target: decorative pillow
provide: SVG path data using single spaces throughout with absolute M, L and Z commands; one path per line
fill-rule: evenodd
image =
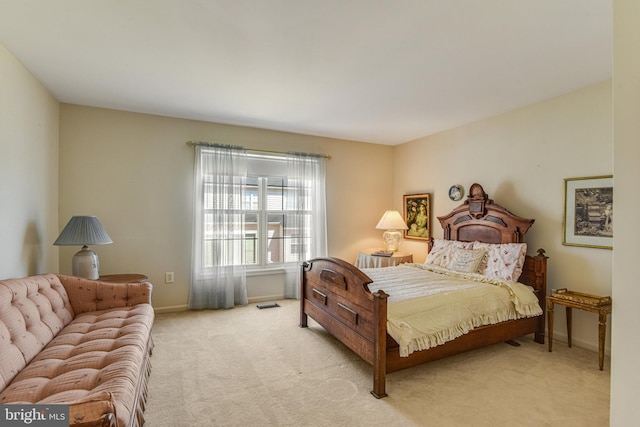
M 444 263 L 445 263 L 452 248 L 473 249 L 473 242 L 466 242 L 438 239 L 434 239 L 433 246 L 426 259 L 425 264 L 438 266 L 441 267 L 445 267 Z
M 483 248 L 481 249 L 467 249 L 452 247 L 449 252 L 449 254 L 446 258 L 446 265 L 442 265 L 447 269 L 465 273 L 477 273 L 481 263 L 483 267 L 486 263 L 487 250 Z
M 512 243 L 494 244 L 474 242 L 473 249 L 485 249 L 489 252 L 486 261 L 486 266 L 480 266 L 480 273 L 486 276 L 499 278 L 505 280 L 516 282 L 522 273 L 527 249 L 527 243 Z

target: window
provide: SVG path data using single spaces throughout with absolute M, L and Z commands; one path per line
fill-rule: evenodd
M 312 184 L 306 180 L 287 178 L 287 160 L 285 156 L 254 154 L 247 154 L 247 176 L 242 179 L 223 179 L 212 176 L 203 178 L 203 223 L 203 267 L 235 265 L 244 265 L 251 269 L 258 269 L 281 266 L 286 263 L 302 261 L 311 257 L 311 233 L 314 205 L 307 187 Z M 223 224 L 232 217 L 236 233 L 228 233 L 216 224 Z M 240 186 L 241 200 L 236 200 L 232 197 L 234 186 Z
M 266 155 L 248 151 L 242 147 L 196 144 L 192 264 L 189 305 L 190 309 L 215 308 L 228 308 L 240 304 L 247 304 L 246 273 L 248 269 L 258 270 L 273 267 L 280 267 L 284 274 L 284 297 L 299 298 L 299 261 L 327 255 L 326 206 L 325 199 L 325 158 L 317 155 L 300 153 L 281 155 Z

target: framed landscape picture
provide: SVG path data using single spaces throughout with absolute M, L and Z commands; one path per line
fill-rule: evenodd
M 563 245 L 610 249 L 613 249 L 613 175 L 565 179 L 565 207 L 563 225 L 564 232 Z
M 404 233 L 404 237 L 408 239 L 429 240 L 430 236 L 430 224 L 431 220 L 430 207 L 430 193 L 403 195 L 404 217 L 405 222 L 409 228 Z

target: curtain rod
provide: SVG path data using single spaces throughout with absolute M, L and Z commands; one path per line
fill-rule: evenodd
M 202 141 L 188 141 L 185 143 L 189 146 L 220 146 L 224 144 L 213 143 Z M 246 148 L 241 146 L 238 148 L 243 148 L 249 151 L 266 153 L 279 154 L 285 154 L 296 153 L 294 152 L 287 152 L 271 150 L 257 149 Z M 330 155 L 314 153 L 299 153 L 302 154 L 316 157 L 320 157 L 328 159 L 332 158 Z

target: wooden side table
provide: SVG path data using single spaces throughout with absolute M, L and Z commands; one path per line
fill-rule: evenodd
M 406 252 L 395 251 L 391 256 L 382 256 L 372 255 L 372 253 L 380 249 L 365 249 L 359 253 L 355 265 L 358 268 L 376 268 L 394 266 L 404 263 L 413 263 L 413 254 Z
M 566 312 L 568 347 L 572 346 L 571 336 L 572 330 L 572 309 L 575 308 L 590 312 L 597 313 L 599 317 L 599 369 L 603 371 L 606 327 L 606 317 L 612 313 L 612 302 L 611 297 L 605 297 L 570 291 L 564 288 L 558 290 L 552 295 L 547 297 L 548 330 L 549 348 L 549 352 L 552 352 L 554 316 L 554 304 L 565 306 Z
M 98 280 L 101 281 L 113 283 L 140 283 L 145 282 L 149 279 L 146 275 L 140 274 L 114 274 L 110 275 L 99 276 Z

